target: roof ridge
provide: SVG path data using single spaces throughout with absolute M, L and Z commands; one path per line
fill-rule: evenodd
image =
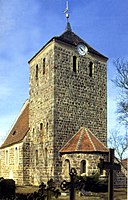
M 73 153 L 80 152 L 108 152 L 108 148 L 100 141 L 99 140 L 88 128 L 82 127 L 81 127 L 77 133 L 72 137 L 70 139 L 60 150 L 60 153 L 64 153 L 75 152 Z
M 15 126 L 18 122 L 20 118 L 25 111 L 27 107 L 28 105 L 29 107 L 29 99 L 27 99 L 24 103 L 21 109 L 20 110 L 20 111 L 12 125 L 9 131 L 8 132 L 7 136 L 6 137 L 0 146 L 0 148 L 5 148 L 5 147 L 10 145 L 11 144 L 11 145 L 15 143 L 11 140 L 11 143 L 9 142 L 8 144 L 8 141 L 10 141 L 10 138 L 12 139 L 12 137 L 10 137 L 12 135 L 13 135 L 13 137 L 15 136 L 12 134 L 12 132 Z M 17 141 L 16 142 L 16 143 L 20 141 L 21 140 Z M 28 128 L 27 131 L 28 133 Z M 15 129 L 14 132 L 16 131 Z
M 85 128 L 86 131 L 89 139 L 94 149 L 95 152 L 96 150 L 96 148 L 94 144 L 91 139 L 90 135 L 89 134 L 89 129 Z M 90 132 L 91 132 L 91 131 L 90 130 Z
M 82 129 L 79 139 L 77 143 L 76 150 L 78 150 L 82 139 L 84 134 L 84 127 L 82 127 Z
M 107 146 L 103 145 L 105 144 L 101 142 L 98 137 L 96 137 L 88 128 L 89 131 L 96 140 L 103 146 L 108 149 Z
M 14 126 L 23 112 L 29 103 L 29 99 L 26 99 L 26 100 L 23 104 L 18 114 L 15 119 L 15 120 L 12 125 L 10 129 L 9 130 L 7 135 L 11 132 Z
M 67 143 L 69 143 L 78 133 L 78 131 L 68 140 L 60 150 L 61 151 L 66 147 Z

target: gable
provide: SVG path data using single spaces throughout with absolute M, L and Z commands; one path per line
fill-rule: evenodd
M 102 58 L 106 60 L 107 62 L 108 58 L 97 51 L 93 48 L 87 43 L 77 35 L 73 32 L 68 30 L 67 29 L 64 33 L 59 36 L 53 38 L 55 39 L 55 40 L 63 42 L 71 45 L 75 47 L 79 44 L 82 43 L 86 45 L 88 49 L 89 53 L 93 54 Z
M 2 144 L 0 148 L 4 148 L 17 143 L 21 142 L 23 140 L 29 129 L 29 101 L 27 100 L 23 106 L 18 117 L 17 117 L 16 121 L 9 132 L 9 133 L 3 144 Z
M 56 42 L 60 42 L 71 45 L 75 47 L 79 44 L 82 43 L 86 45 L 88 49 L 89 53 L 90 53 L 94 55 L 98 56 L 106 61 L 108 60 L 108 58 L 102 54 L 98 52 L 98 51 L 93 48 L 87 43 L 77 35 L 73 32 L 72 32 L 71 28 L 67 28 L 60 36 L 55 36 L 49 40 L 35 55 L 27 62 L 30 63 L 33 59 L 34 58 L 48 45 L 48 44 L 55 40 Z

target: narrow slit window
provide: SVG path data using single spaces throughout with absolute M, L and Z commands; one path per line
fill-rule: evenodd
M 43 123 L 40 123 L 40 131 L 44 130 L 43 129 Z
M 36 80 L 38 80 L 38 65 L 36 65 Z
M 76 74 L 77 70 L 77 60 L 76 56 L 73 56 L 73 72 L 75 72 Z
M 45 57 L 43 60 L 43 76 L 45 73 L 45 64 L 46 66 Z
M 92 62 L 90 62 L 89 67 L 89 76 L 92 77 L 94 73 L 94 63 Z
M 32 132 L 32 137 L 34 137 L 34 135 L 35 129 L 33 127 Z
M 45 149 L 45 166 L 47 166 L 48 162 L 47 164 L 48 159 L 47 161 L 48 157 L 48 151 L 46 147 Z
M 7 166 L 9 163 L 9 154 L 8 150 L 6 150 L 5 155 L 5 162 Z
M 46 128 L 46 133 L 48 133 L 48 123 L 47 121 Z
M 17 164 L 18 164 L 18 149 L 19 148 L 15 147 L 14 154 L 14 163 Z
M 38 151 L 37 149 L 35 153 L 36 155 L 36 165 L 38 165 L 39 161 L 38 155 Z

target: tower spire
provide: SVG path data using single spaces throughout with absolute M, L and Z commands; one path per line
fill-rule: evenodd
M 71 28 L 69 21 L 69 14 L 68 10 L 69 12 L 69 7 L 68 0 L 66 2 L 66 10 L 65 8 L 64 12 L 66 16 L 67 22 L 66 31 L 72 31 Z

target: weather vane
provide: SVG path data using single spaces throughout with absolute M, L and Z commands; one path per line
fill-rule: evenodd
M 68 22 L 69 15 L 68 10 L 69 12 L 68 1 L 66 1 L 66 8 L 64 12 L 66 15 L 67 20 Z

